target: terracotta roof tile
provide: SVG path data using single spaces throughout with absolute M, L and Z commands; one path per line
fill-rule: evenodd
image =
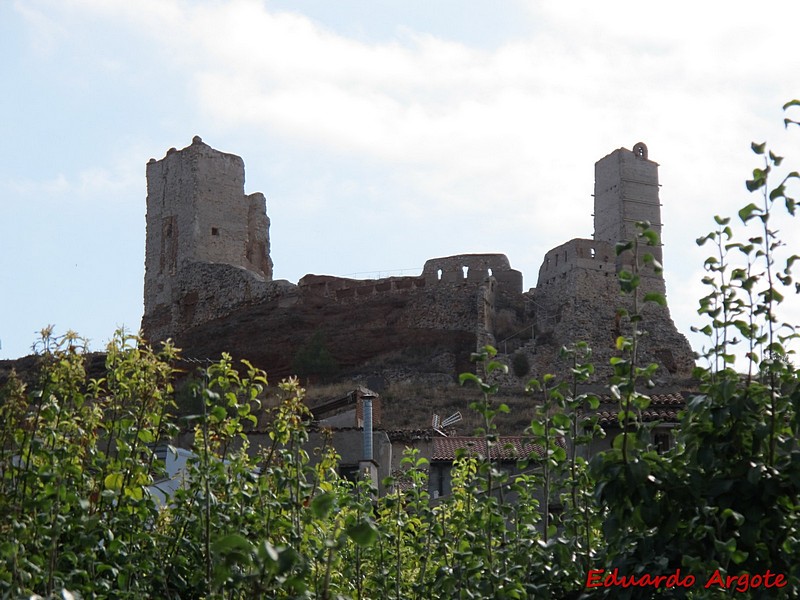
M 436 437 L 432 439 L 433 445 L 431 461 L 454 461 L 458 449 L 464 449 L 471 453 L 477 453 L 485 456 L 487 452 L 486 439 L 477 437 L 454 436 L 450 437 Z M 500 460 L 517 460 L 525 458 L 535 451 L 540 456 L 544 453 L 541 446 L 531 443 L 528 438 L 520 436 L 502 436 L 496 444 L 492 445 L 491 459 Z
M 677 423 L 679 412 L 685 408 L 686 400 L 683 393 L 677 392 L 666 394 L 653 394 L 649 396 L 651 401 L 647 409 L 641 412 L 642 420 L 646 422 L 659 421 L 670 423 Z M 595 413 L 599 416 L 599 424 L 604 425 L 619 424 L 618 415 L 620 409 L 619 401 L 610 396 L 600 396 L 600 406 Z

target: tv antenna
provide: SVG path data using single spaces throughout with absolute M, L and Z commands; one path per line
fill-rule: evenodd
M 462 414 L 458 411 L 443 420 L 438 414 L 433 414 L 432 419 L 432 429 L 444 437 L 448 437 L 448 435 L 444 430 L 445 428 L 462 420 Z

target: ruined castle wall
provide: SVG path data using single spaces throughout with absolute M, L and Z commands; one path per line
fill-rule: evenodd
M 492 299 L 489 304 L 494 305 L 494 295 L 496 288 L 502 289 L 505 294 L 521 294 L 522 281 L 521 272 L 511 269 L 507 256 L 500 254 L 483 254 L 481 255 L 461 255 L 427 260 L 420 276 L 391 277 L 374 280 L 360 280 L 324 275 L 306 275 L 299 281 L 298 286 L 304 295 L 328 298 L 337 302 L 346 303 L 375 295 L 388 294 L 404 294 L 424 289 L 441 289 L 443 298 L 449 295 L 459 297 L 476 293 L 479 288 L 485 287 L 492 293 L 486 292 Z M 477 312 L 483 312 L 482 308 Z
M 609 358 L 620 355 L 616 348 L 616 337 L 631 335 L 630 321 L 618 314 L 618 309 L 623 308 L 629 312 L 634 311 L 631 296 L 622 294 L 616 274 L 613 269 L 583 268 L 574 263 L 571 268 L 544 282 L 533 291 L 535 317 L 537 362 L 556 366 L 559 347 L 579 341 L 586 341 L 593 349 L 597 380 L 601 381 L 610 374 Z M 693 353 L 687 339 L 678 332 L 666 306 L 640 302 L 640 311 L 643 316 L 640 329 L 646 333 L 641 339 L 639 356 L 643 365 L 653 361 L 660 365 L 659 377 L 668 378 L 673 376 L 688 377 L 694 365 Z M 663 292 L 663 278 L 643 277 L 639 290 L 640 300 L 649 291 Z
M 302 299 L 301 311 L 313 307 L 320 316 L 324 315 L 324 324 L 314 325 L 329 340 L 330 349 L 341 364 L 346 364 L 350 355 L 362 353 L 381 363 L 381 357 L 403 354 L 419 361 L 419 367 L 446 374 L 446 380 L 458 372 L 472 368 L 469 355 L 484 344 L 494 344 L 496 315 L 495 297 L 500 286 L 494 278 L 488 277 L 478 284 L 465 279 L 453 284 L 440 279 L 431 284 L 423 277 L 395 277 L 366 281 L 307 274 L 298 284 Z M 340 324 L 343 317 L 349 321 L 347 325 Z
M 581 239 L 575 238 L 547 252 L 540 268 L 538 277 L 537 288 L 552 283 L 570 271 L 576 268 L 605 272 L 616 273 L 615 251 L 613 246 L 609 243 L 595 240 Z
M 270 254 L 270 243 L 269 236 L 270 220 L 267 215 L 266 208 L 266 199 L 262 193 L 258 192 L 246 196 L 248 208 L 247 219 L 247 234 L 245 242 L 245 257 L 247 268 L 262 276 L 268 281 L 273 278 L 273 264 Z
M 285 297 L 296 293 L 296 286 L 284 281 L 265 282 L 263 278 L 249 270 L 237 266 L 198 262 L 187 264 L 177 282 L 176 300 L 173 304 L 173 319 L 183 324 L 185 328 L 192 327 L 230 313 L 243 305 L 267 302 L 280 296 Z
M 431 373 L 450 381 L 460 372 L 474 368 L 469 360 L 480 339 L 485 339 L 484 327 L 491 322 L 493 308 L 485 287 L 464 283 L 400 288 L 379 292 L 374 283 L 335 290 L 353 292 L 344 298 L 335 293 L 324 296 L 315 285 L 323 285 L 326 278 L 333 285 L 345 283 L 334 278 L 312 276 L 295 287 L 293 296 L 282 295 L 242 305 L 227 316 L 209 321 L 176 337 L 178 345 L 190 349 L 194 357 L 213 357 L 223 350 L 247 357 L 280 377 L 292 374 L 294 358 L 312 336 L 319 334 L 343 373 L 376 373 L 393 381 L 413 377 L 416 372 Z M 201 310 L 203 302 L 214 300 L 188 297 L 183 310 Z M 398 278 L 395 283 L 414 282 L 414 278 Z
M 147 165 L 147 201 L 143 332 L 151 340 L 163 339 L 198 323 L 205 315 L 210 318 L 220 316 L 211 307 L 229 307 L 235 304 L 234 298 L 249 301 L 267 293 L 265 282 L 272 280 L 272 265 L 269 255 L 269 240 L 265 198 L 262 194 L 244 195 L 244 164 L 240 157 L 215 150 L 195 137 L 191 145 L 180 151 L 171 148 L 162 160 L 151 159 Z M 201 311 L 188 311 L 194 315 L 187 321 L 181 320 L 186 311 L 179 306 L 186 298 L 205 295 L 210 299 L 219 298 Z M 214 274 L 214 265 L 219 265 L 219 274 Z M 197 264 L 206 264 L 201 268 L 193 268 Z
M 605 271 L 579 268 L 573 265 L 571 269 L 565 270 L 538 285 L 533 292 L 535 311 L 536 336 L 541 341 L 552 339 L 554 344 L 561 345 L 579 340 L 592 341 L 599 345 L 604 345 L 613 342 L 618 334 L 614 325 L 616 310 L 620 302 L 617 280 L 613 268 Z
M 633 250 L 627 250 L 617 257 L 615 248 L 609 243 L 592 240 L 575 238 L 547 252 L 540 267 L 537 288 L 542 288 L 556 283 L 574 269 L 596 271 L 607 276 L 613 276 L 615 280 L 620 269 L 634 272 Z M 643 245 L 639 247 L 638 271 L 642 279 L 641 289 L 650 292 L 666 293 L 663 277 L 655 272 L 651 266 L 645 264 L 642 257 L 646 253 L 654 253 L 654 247 Z
M 507 290 L 522 293 L 522 275 L 519 271 L 512 269 L 507 257 L 502 254 L 465 254 L 460 255 L 430 259 L 425 263 L 422 275 L 430 284 L 442 283 L 457 284 L 465 281 L 477 284 L 482 283 L 487 277 L 492 276 Z
M 173 301 L 145 314 L 142 326 L 151 342 L 173 337 L 183 331 L 232 313 L 243 306 L 269 302 L 278 298 L 285 304 L 296 302 L 298 297 L 297 286 L 285 281 L 266 281 L 258 275 L 244 268 L 228 265 L 199 262 L 187 263 L 172 282 Z
M 431 286 L 423 277 L 394 277 L 377 280 L 354 280 L 329 276 L 307 275 L 298 283 L 298 289 L 304 298 L 316 297 L 327 303 L 351 307 L 355 317 L 358 313 L 358 306 L 386 299 L 388 307 L 386 321 L 378 326 L 396 326 L 414 329 L 429 329 L 475 331 L 480 314 L 485 314 L 487 301 L 490 305 L 492 297 L 483 291 L 484 285 L 475 285 L 465 280 L 460 283 L 438 282 Z M 483 316 L 484 321 L 491 322 L 491 318 Z M 391 310 L 392 305 L 397 310 Z
M 431 329 L 457 331 L 477 332 L 476 325 L 479 319 L 477 306 L 479 295 L 479 288 L 471 286 L 437 286 L 412 294 L 409 302 L 402 314 L 398 314 L 395 322 L 398 326 L 411 329 Z
M 507 257 L 501 254 L 444 256 L 426 261 L 422 275 L 414 277 L 392 277 L 375 280 L 358 280 L 320 275 L 305 275 L 297 285 L 304 297 L 319 297 L 343 305 L 370 302 L 377 296 L 395 297 L 397 306 L 403 306 L 402 311 L 394 311 L 390 324 L 415 329 L 432 329 L 448 331 L 468 331 L 476 336 L 478 346 L 495 343 L 496 317 L 496 294 L 501 291 L 509 296 L 521 294 L 522 278 L 519 272 L 511 268 Z
M 298 283 L 304 294 L 328 298 L 338 301 L 345 302 L 355 298 L 387 293 L 404 292 L 425 287 L 427 283 L 423 277 L 392 277 L 375 280 L 360 280 L 323 275 L 307 274 Z

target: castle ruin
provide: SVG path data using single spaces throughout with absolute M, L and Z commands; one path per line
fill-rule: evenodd
M 212 319 L 241 304 L 259 298 L 267 282 L 272 281 L 272 264 L 269 253 L 269 220 L 266 213 L 266 200 L 262 193 L 244 195 L 244 163 L 240 157 L 215 150 L 196 136 L 190 146 L 179 152 L 172 147 L 162 160 L 151 159 L 147 165 L 147 203 L 143 330 L 156 340 L 178 334 L 182 324 Z M 201 295 L 204 281 L 216 288 L 213 295 Z M 224 280 L 226 285 L 215 285 L 215 281 Z
M 641 142 L 634 145 L 633 150 L 617 149 L 595 163 L 594 216 L 594 239 L 573 239 L 547 252 L 539 271 L 537 286 L 531 292 L 535 307 L 536 330 L 549 337 L 550 349 L 582 340 L 587 341 L 594 351 L 595 365 L 606 365 L 614 354 L 617 336 L 630 334 L 617 309 L 632 310 L 630 297 L 621 296 L 617 276 L 621 269 L 632 270 L 633 254 L 630 250 L 617 255 L 616 243 L 631 241 L 640 233 L 637 223 L 648 222 L 660 241 L 662 226 L 659 193 L 658 164 L 648 159 L 648 148 Z M 641 361 L 659 363 L 662 382 L 687 377 L 694 365 L 693 354 L 686 338 L 677 331 L 667 307 L 648 302 L 638 310 L 644 316 Z M 651 264 L 642 264 L 639 271 L 641 293 L 654 292 L 667 295 L 662 271 Z M 641 247 L 638 254 L 650 253 L 659 264 L 663 264 L 663 245 Z M 550 361 L 557 360 L 551 352 Z M 541 357 L 539 363 L 548 361 Z
M 214 357 L 224 350 L 241 356 L 279 376 L 292 373 L 292 358 L 313 334 L 320 333 L 346 377 L 377 375 L 390 381 L 420 373 L 443 382 L 470 368 L 469 354 L 489 342 L 508 354 L 526 352 L 535 372 L 557 372 L 560 345 L 583 339 L 593 347 L 598 364 L 615 354 L 615 339 L 623 333 L 617 308 L 627 300 L 620 296 L 616 273 L 632 259 L 616 256 L 615 243 L 634 237 L 637 221 L 647 220 L 659 235 L 661 227 L 657 164 L 649 159 L 645 144 L 616 150 L 595 164 L 595 230 L 593 239 L 573 239 L 545 254 L 536 287 L 523 292 L 521 275 L 502 254 L 465 254 L 427 260 L 419 276 L 363 280 L 308 274 L 296 284 L 273 279 L 265 196 L 245 193 L 243 159 L 213 149 L 196 136 L 190 146 L 179 151 L 172 148 L 162 160 L 151 159 L 147 166 L 147 222 L 143 333 L 150 342 L 173 338 L 188 356 Z M 689 375 L 694 362 L 687 339 L 676 330 L 666 306 L 646 306 L 642 347 L 643 360 L 658 362 L 664 383 Z M 642 289 L 665 292 L 663 276 L 651 269 L 642 272 Z M 662 247 L 647 248 L 660 263 Z

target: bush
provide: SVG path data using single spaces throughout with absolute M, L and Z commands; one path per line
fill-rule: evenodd
M 322 332 L 317 331 L 297 353 L 292 361 L 292 368 L 295 374 L 307 382 L 322 383 L 329 383 L 339 371 L 339 365 L 328 349 Z

